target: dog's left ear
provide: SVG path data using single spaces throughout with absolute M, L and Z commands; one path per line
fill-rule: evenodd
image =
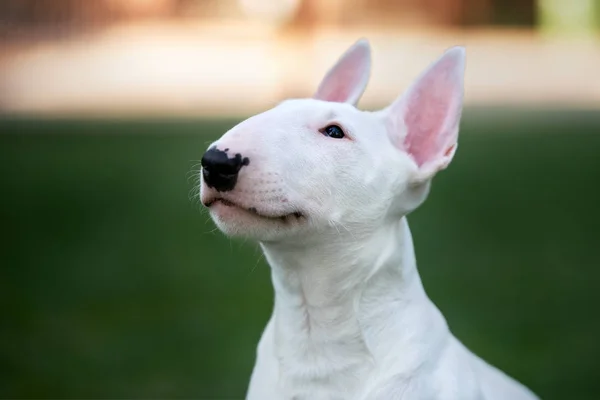
M 465 63 L 465 49 L 461 47 L 455 47 L 447 51 L 420 76 L 399 99 L 383 111 L 387 124 L 390 138 L 397 148 L 408 153 L 418 166 L 417 174 L 411 179 L 416 183 L 426 181 L 434 176 L 436 172 L 446 168 L 452 159 L 457 147 L 458 133 L 463 104 L 463 86 Z
M 365 39 L 359 40 L 344 53 L 333 67 L 328 72 L 320 84 L 313 98 L 326 101 L 344 103 L 348 103 L 356 105 L 367 85 L 370 73 L 371 63 L 371 52 L 369 42 Z

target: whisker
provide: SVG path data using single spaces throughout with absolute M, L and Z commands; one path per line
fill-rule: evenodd
M 339 236 L 341 233 L 338 228 L 336 222 L 332 220 L 329 220 L 328 222 L 331 226 L 335 228 Z
M 348 228 L 348 227 L 341 223 L 339 223 L 340 226 L 345 230 L 346 230 L 347 233 L 351 235 L 354 240 L 356 240 L 356 236 L 355 238 L 354 234 L 351 229 Z
M 261 250 L 259 254 L 259 255 L 256 261 L 249 274 L 255 273 L 254 272 L 258 266 L 261 260 L 264 259 L 264 255 Z M 258 250 L 260 250 L 259 248 Z
M 189 190 L 188 199 L 190 201 L 200 201 L 200 192 L 199 187 L 200 186 L 196 187 L 197 186 L 193 187 Z
M 193 171 L 189 171 L 186 175 L 186 179 L 188 182 L 188 183 L 193 179 L 195 184 L 200 182 L 200 171 L 198 170 L 191 170 Z

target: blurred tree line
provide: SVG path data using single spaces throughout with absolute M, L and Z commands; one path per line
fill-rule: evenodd
M 325 0 L 299 0 L 297 11 L 289 24 L 299 27 L 310 27 L 316 25 L 351 25 L 367 23 L 395 26 L 433 25 L 444 26 L 485 25 L 507 25 L 532 26 L 535 22 L 535 0 Z M 233 0 L 1 0 L 0 5 L 0 32 L 4 35 L 53 35 L 91 29 L 126 20 L 156 18 L 173 18 L 190 16 L 202 18 L 234 16 L 240 2 Z M 259 4 L 259 0 L 252 1 Z
M 530 28 L 547 25 L 559 27 L 588 25 L 591 29 L 600 25 L 600 0 L 349 0 L 0 0 L 0 36 L 7 38 L 55 36 L 63 34 L 80 33 L 111 24 L 131 20 L 184 18 L 189 17 L 199 20 L 221 20 L 249 17 L 243 13 L 243 7 L 288 7 L 293 4 L 294 11 L 285 26 L 289 28 L 308 29 L 320 26 L 338 26 L 349 27 L 361 25 L 370 25 L 380 27 L 400 27 L 404 28 L 417 26 L 436 27 L 505 26 Z
M 35 36 L 58 35 L 95 28 L 123 20 L 131 19 L 159 17 L 163 18 L 175 15 L 180 8 L 191 0 L 1 0 L 0 5 L 0 33 L 4 36 L 9 35 L 14 36 L 31 35 Z

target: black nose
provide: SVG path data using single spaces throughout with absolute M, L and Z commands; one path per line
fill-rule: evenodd
M 238 153 L 234 157 L 230 158 L 227 153 L 228 149 L 224 151 L 219 150 L 214 146 L 204 154 L 201 161 L 203 178 L 205 183 L 210 187 L 222 192 L 231 190 L 235 187 L 240 169 L 244 166 L 249 164 L 249 159 Z

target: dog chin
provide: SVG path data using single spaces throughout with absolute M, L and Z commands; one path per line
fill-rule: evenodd
M 251 211 L 229 204 L 221 202 L 216 202 L 209 207 L 211 216 L 218 228 L 226 235 L 232 237 L 246 237 L 261 241 L 266 241 L 281 240 L 292 235 L 303 227 L 306 222 L 306 217 L 298 213 L 285 214 L 279 217 L 275 217 L 263 216 L 255 212 Z

